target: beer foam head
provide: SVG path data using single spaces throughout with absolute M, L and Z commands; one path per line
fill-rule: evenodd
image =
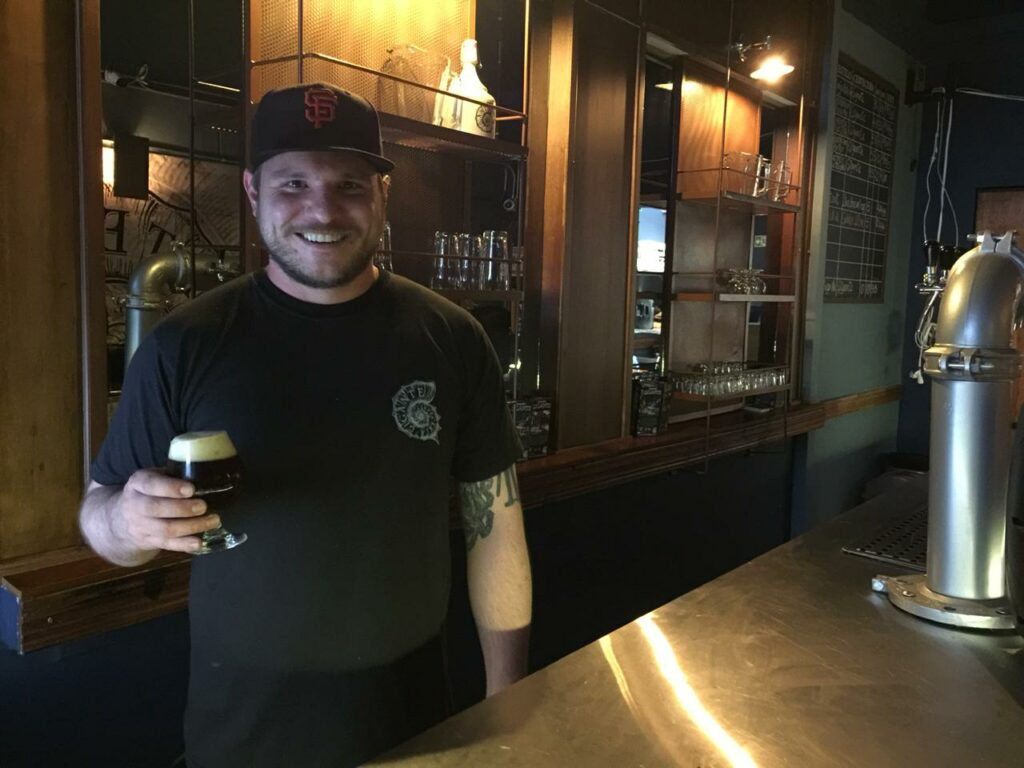
M 181 434 L 172 439 L 168 455 L 169 460 L 185 463 L 190 462 L 215 461 L 230 458 L 236 456 L 236 450 L 226 431 L 200 431 Z

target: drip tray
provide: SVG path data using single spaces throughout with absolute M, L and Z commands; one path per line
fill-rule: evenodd
M 927 506 L 923 504 L 900 519 L 893 521 L 888 521 L 885 525 L 864 538 L 863 542 L 843 547 L 843 552 L 922 572 L 926 570 L 927 520 Z

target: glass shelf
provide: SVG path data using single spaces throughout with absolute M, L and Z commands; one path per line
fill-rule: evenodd
M 718 272 L 708 271 L 679 271 L 672 273 L 675 275 L 690 278 L 713 278 L 717 277 L 721 274 L 722 270 Z M 777 274 L 758 272 L 757 276 L 766 280 L 770 280 L 791 281 L 796 279 L 796 276 L 792 274 Z
M 527 155 L 527 148 L 518 143 L 468 133 L 431 124 L 423 121 L 378 110 L 382 140 L 386 143 L 426 151 L 442 153 L 469 160 L 499 162 L 505 160 L 524 159 Z M 319 62 L 349 73 L 353 72 L 376 78 L 384 78 L 421 91 L 436 93 L 446 93 L 430 86 L 349 61 L 317 52 L 306 51 L 300 55 L 292 54 L 257 60 L 251 63 L 251 71 L 258 71 L 278 65 L 305 62 Z M 498 105 L 492 105 L 498 120 L 526 120 L 526 114 Z M 480 103 L 466 97 L 469 102 Z
M 737 400 L 742 398 L 765 394 L 784 392 L 790 388 L 789 384 L 778 386 L 752 389 L 734 393 L 722 394 L 709 394 L 705 395 L 685 393 L 677 391 L 673 392 L 673 399 L 682 401 L 697 402 L 733 400 Z
M 479 302 L 490 301 L 515 302 L 522 301 L 524 292 L 516 290 L 464 289 L 442 288 L 431 288 L 434 292 L 453 301 L 466 300 Z
M 380 113 L 381 134 L 383 142 L 424 151 L 437 152 L 477 161 L 496 161 L 522 159 L 527 156 L 527 147 L 504 140 L 489 138 L 426 123 L 413 119 L 386 113 Z
M 633 349 L 651 349 L 660 346 L 662 342 L 662 338 L 660 333 L 648 331 L 634 331 L 633 341 L 632 345 Z
M 680 292 L 673 295 L 674 301 L 694 301 L 707 302 L 714 301 L 728 303 L 792 303 L 796 301 L 796 295 L 770 294 L 737 294 L 706 292 Z
M 739 193 L 723 190 L 718 197 L 685 198 L 677 196 L 680 201 L 686 203 L 704 205 L 716 205 L 720 202 L 723 207 L 733 210 L 755 214 L 784 213 L 794 213 L 800 211 L 800 206 L 782 202 L 778 202 Z

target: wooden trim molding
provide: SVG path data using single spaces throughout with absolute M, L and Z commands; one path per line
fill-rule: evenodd
M 786 413 L 760 417 L 748 417 L 738 412 L 715 417 L 710 431 L 703 420 L 687 422 L 665 434 L 653 437 L 628 437 L 561 451 L 553 455 L 523 463 L 518 468 L 524 506 L 528 509 L 702 462 L 706 459 L 743 451 L 763 444 L 793 437 L 825 426 L 825 409 L 820 403 L 794 407 Z
M 834 419 L 868 408 L 874 407 L 899 400 L 902 392 L 902 385 L 898 384 L 865 391 L 827 400 L 822 403 L 825 407 L 826 419 Z
M 84 547 L 72 547 L 45 555 L 0 564 L 0 643 L 20 653 L 116 629 L 183 609 L 187 606 L 190 557 L 167 552 L 145 566 L 128 569 L 105 563 Z M 796 436 L 821 428 L 829 419 L 898 400 L 901 387 L 890 386 L 819 403 L 798 405 L 783 413 L 751 418 L 738 411 L 713 418 L 710 426 L 702 420 L 684 423 L 659 436 L 622 438 L 566 450 L 518 464 L 522 496 L 527 510 L 584 494 Z
M 145 566 L 127 569 L 107 563 L 84 548 L 78 548 L 68 561 L 0 576 L 0 640 L 8 647 L 22 653 L 63 642 L 120 628 L 182 609 L 187 605 L 190 564 L 188 556 L 169 553 L 162 554 Z
M 103 238 L 104 205 L 102 187 L 95 181 L 102 178 L 102 107 L 101 80 L 95 75 L 101 66 L 99 24 L 100 0 L 78 0 L 76 4 L 76 31 L 78 59 L 78 73 L 77 110 L 79 170 L 78 180 L 80 251 L 79 255 L 82 363 L 82 394 L 84 423 L 82 461 L 82 479 L 88 483 L 90 458 L 96 455 L 107 430 L 107 331 L 104 245 Z

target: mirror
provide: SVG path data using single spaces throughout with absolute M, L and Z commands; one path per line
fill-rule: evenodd
M 118 398 L 127 358 L 142 337 L 167 311 L 242 272 L 242 224 L 244 212 L 240 178 L 243 160 L 243 115 L 242 0 L 195 0 L 191 3 L 139 3 L 134 0 L 101 0 L 100 54 L 102 70 L 103 209 L 108 408 L 109 416 Z
M 635 293 L 634 338 L 632 356 L 633 371 L 658 372 L 662 363 L 662 330 L 667 227 L 667 199 L 671 180 L 672 130 L 672 87 L 674 75 L 672 66 L 649 55 L 645 62 L 645 85 L 642 121 L 640 184 L 637 226 L 637 248 L 634 279 Z

